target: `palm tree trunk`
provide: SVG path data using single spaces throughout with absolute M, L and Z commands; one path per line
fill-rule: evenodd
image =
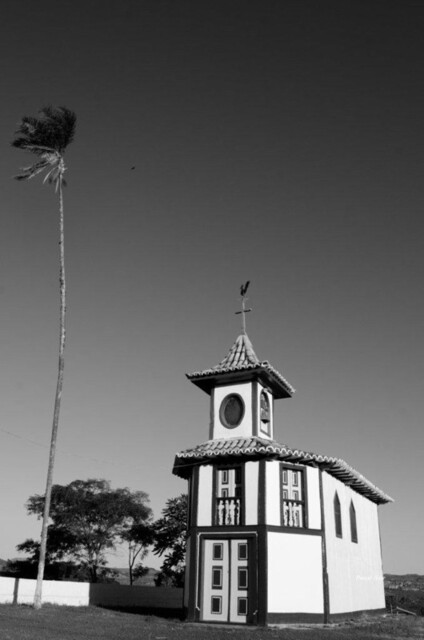
M 48 525 L 50 509 L 57 436 L 63 383 L 64 363 L 64 354 L 66 334 L 65 329 L 66 299 L 65 259 L 64 252 L 64 216 L 62 182 L 62 178 L 60 175 L 59 180 L 59 212 L 60 216 L 59 233 L 60 261 L 60 332 L 58 372 L 51 440 L 46 486 L 44 510 L 41 533 L 39 562 L 38 567 L 37 581 L 34 598 L 34 609 L 40 609 L 42 605 L 42 591 L 44 572 L 46 553 Z

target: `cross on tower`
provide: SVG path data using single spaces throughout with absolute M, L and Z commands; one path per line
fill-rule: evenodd
M 237 315 L 241 314 L 242 316 L 242 333 L 246 335 L 246 324 L 245 315 L 248 311 L 249 312 L 253 310 L 251 308 L 247 309 L 246 310 L 245 303 L 247 299 L 246 297 L 246 293 L 250 283 L 250 281 L 247 281 L 245 285 L 242 285 L 240 289 L 241 297 L 242 308 L 241 311 L 238 311 L 234 313 Z

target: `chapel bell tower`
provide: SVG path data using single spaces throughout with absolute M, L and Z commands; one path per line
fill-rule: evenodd
M 260 362 L 246 333 L 245 314 L 252 310 L 245 307 L 246 293 L 249 282 L 241 288 L 242 300 L 242 310 L 237 313 L 242 315 L 242 331 L 227 355 L 218 365 L 213 368 L 187 375 L 189 380 L 210 395 L 210 426 L 209 439 L 243 438 L 256 437 L 273 440 L 274 436 L 273 412 L 275 399 L 291 397 L 294 390 L 281 374 L 272 367 L 267 360 Z

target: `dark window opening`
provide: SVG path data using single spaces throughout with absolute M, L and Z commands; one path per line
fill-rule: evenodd
M 335 528 L 336 536 L 341 538 L 342 536 L 342 526 L 341 507 L 339 498 L 337 492 L 335 494 L 333 504 L 334 502 L 334 508 Z
M 213 596 L 211 599 L 211 612 L 215 614 L 221 614 L 222 610 L 222 600 L 221 596 Z
M 238 598 L 238 615 L 247 615 L 248 611 L 248 599 L 246 598 Z
M 349 511 L 350 515 L 350 519 L 351 537 L 352 542 L 357 543 L 358 541 L 357 527 L 356 512 L 353 502 L 352 500 L 351 502 Z

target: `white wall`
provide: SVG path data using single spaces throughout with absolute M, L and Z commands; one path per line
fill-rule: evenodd
M 43 602 L 54 604 L 77 606 L 85 606 L 89 604 L 90 583 L 55 581 L 43 581 Z M 33 604 L 36 580 L 0 577 L 0 603 Z
M 308 529 L 321 529 L 321 508 L 320 501 L 319 478 L 319 469 L 306 466 L 307 484 L 308 523 Z
M 253 428 L 252 423 L 252 383 L 236 384 L 216 387 L 213 395 L 214 409 L 214 421 L 213 438 L 215 439 L 220 438 L 251 437 Z M 233 393 L 239 394 L 243 399 L 245 406 L 245 411 L 243 419 L 238 427 L 230 429 L 223 426 L 220 420 L 219 412 L 222 401 L 226 396 Z
M 280 489 L 280 463 L 277 461 L 267 461 L 265 466 L 266 470 L 266 524 L 279 526 L 281 523 Z
M 258 521 L 258 479 L 259 463 L 256 461 L 250 461 L 245 464 L 245 525 L 256 525 Z
M 374 609 L 381 609 L 385 607 L 385 601 L 377 505 L 323 471 L 323 488 L 325 517 L 327 560 L 329 587 L 330 613 L 336 613 Z M 336 537 L 333 502 L 336 489 L 338 494 L 341 506 L 343 538 Z M 352 498 L 356 512 L 358 543 L 351 542 L 349 509 Z
M 89 605 L 131 607 L 145 607 L 171 609 L 178 609 L 182 608 L 183 589 L 128 586 L 115 584 L 93 584 L 78 582 L 54 581 L 43 581 L 43 603 L 73 606 L 85 606 Z M 0 577 L 0 603 L 33 604 L 36 580 L 20 579 L 5 577 Z
M 323 613 L 323 589 L 322 566 L 321 537 L 317 536 L 271 532 L 268 535 L 268 612 L 273 613 Z
M 213 469 L 212 465 L 203 465 L 199 467 L 199 484 L 197 510 L 197 526 L 211 526 L 212 514 L 212 503 L 213 481 Z

